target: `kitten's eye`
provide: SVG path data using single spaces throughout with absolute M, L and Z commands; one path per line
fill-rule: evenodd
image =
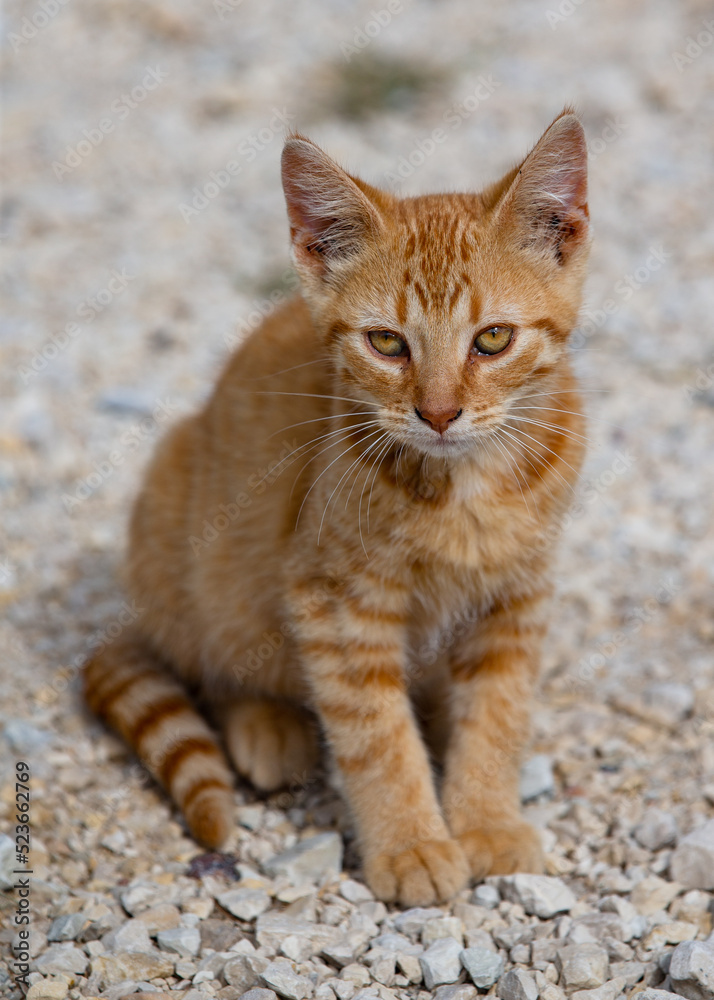
M 398 357 L 408 355 L 408 350 L 406 342 L 399 336 L 393 333 L 386 331 L 380 330 L 378 331 L 370 331 L 368 335 L 370 342 L 376 351 L 380 354 L 389 357 Z
M 488 355 L 492 355 L 500 353 L 506 348 L 511 341 L 513 334 L 513 329 L 506 326 L 496 325 L 485 330 L 475 338 L 474 347 L 477 352 Z

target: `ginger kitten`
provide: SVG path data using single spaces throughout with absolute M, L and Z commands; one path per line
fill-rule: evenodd
M 518 778 L 549 595 L 547 530 L 567 505 L 582 457 L 582 410 L 565 345 L 579 309 L 589 241 L 585 140 L 578 119 L 568 109 L 556 119 L 521 165 L 480 193 L 398 198 L 348 175 L 311 141 L 295 134 L 284 145 L 282 169 L 295 264 L 303 291 L 255 331 L 231 359 L 203 411 L 176 425 L 159 446 L 131 518 L 128 587 L 145 614 L 85 667 L 86 696 L 92 709 L 118 730 L 182 809 L 194 839 L 211 848 L 220 846 L 231 829 L 233 800 L 230 760 L 238 773 L 266 792 L 302 778 L 316 760 L 319 731 L 328 744 L 355 822 L 367 882 L 378 897 L 408 906 L 449 898 L 473 876 L 542 868 L 540 837 L 519 813 Z M 190 690 L 222 735 L 220 741 L 189 699 Z M 444 764 L 439 797 L 429 753 Z M 439 642 L 439 635 L 458 624 L 453 643 Z

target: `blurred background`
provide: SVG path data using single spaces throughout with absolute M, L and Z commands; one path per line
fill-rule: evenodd
M 709 4 L 698 0 L 514 0 L 507 4 L 443 0 L 372 0 L 368 3 L 256 0 L 10 0 L 4 4 L 0 368 L 0 719 L 13 754 L 40 747 L 56 774 L 69 773 L 63 794 L 67 816 L 127 774 L 130 756 L 83 715 L 78 696 L 78 668 L 91 636 L 121 613 L 123 597 L 117 580 L 128 510 L 156 441 L 167 425 L 206 397 L 229 350 L 293 287 L 278 166 L 285 130 L 299 128 L 365 180 L 405 193 L 480 188 L 519 160 L 566 103 L 581 112 L 591 156 L 591 209 L 595 238 L 582 322 L 572 341 L 590 415 L 591 452 L 578 498 L 566 521 L 535 741 L 565 787 L 596 759 L 614 789 L 625 771 L 647 801 L 676 796 L 690 818 L 710 808 L 699 789 L 714 781 L 714 683 L 711 591 L 714 574 L 714 281 L 714 25 Z M 168 808 L 151 788 L 141 792 L 148 817 Z

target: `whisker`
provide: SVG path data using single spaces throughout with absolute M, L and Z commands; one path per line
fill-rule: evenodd
M 492 439 L 498 449 L 505 458 L 508 465 L 512 473 L 521 493 L 523 501 L 529 516 L 531 516 L 531 511 L 522 488 L 520 479 L 511 461 L 508 453 L 497 435 L 494 435 Z
M 357 425 L 347 428 L 339 428 L 320 436 L 314 441 L 306 444 L 295 450 L 292 454 L 296 453 L 304 448 L 303 457 L 328 438 L 335 438 L 330 444 L 308 460 L 301 468 L 295 478 L 290 494 L 291 497 L 293 492 L 301 474 L 308 465 L 326 451 L 340 442 L 340 435 L 348 436 L 354 430 L 365 430 L 374 424 L 378 424 L 378 421 L 369 421 L 361 425 Z
M 523 435 L 543 448 L 558 459 L 576 475 L 580 479 L 584 482 L 583 477 L 556 452 L 550 448 L 533 436 L 517 428 L 510 428 L 515 432 Z M 552 463 L 548 463 L 551 467 L 552 467 Z
M 533 463 L 526 452 L 519 450 L 518 454 L 525 460 L 534 471 L 540 482 L 545 488 L 550 496 L 551 500 L 556 501 L 553 493 L 547 481 L 544 477 L 539 469 Z M 500 429 L 505 433 L 507 437 L 513 441 L 513 443 L 521 449 L 524 444 L 508 433 L 508 431 L 503 427 Z M 524 475 L 526 483 L 530 489 L 530 484 Z M 547 468 L 552 468 L 549 464 Z M 556 472 L 559 470 L 552 470 Z
M 576 496 L 576 491 L 555 466 L 547 460 L 531 446 L 516 438 L 502 426 L 501 430 L 509 437 L 510 437 L 519 448 L 523 449 L 545 464 L 553 473 L 557 475 L 563 484 Z
M 335 493 L 354 467 L 356 465 L 361 461 L 366 454 L 370 451 L 372 446 L 366 452 L 362 452 L 348 468 L 346 472 L 341 476 L 337 484 L 330 495 L 324 508 L 318 532 L 318 545 L 319 547 L 320 537 L 325 517 L 331 501 Z
M 579 411 L 574 411 L 560 408 L 540 406 L 536 404 L 523 407 L 515 406 L 510 408 L 510 412 L 521 410 L 541 410 L 545 412 L 552 412 L 583 417 L 588 420 L 597 420 L 598 422 L 605 423 L 614 428 L 622 429 L 622 425 L 615 423 L 597 415 L 589 412 Z M 529 397 L 519 397 L 523 399 Z
M 265 440 L 270 440 L 277 435 L 299 426 L 331 419 L 337 419 L 345 417 L 368 415 L 373 415 L 375 411 L 371 410 L 369 411 L 350 411 L 346 413 L 329 414 L 295 423 L 282 428 L 269 435 Z
M 297 515 L 295 529 L 297 528 L 302 511 L 307 500 L 310 494 L 320 480 L 339 459 L 351 449 L 356 444 L 353 442 L 328 464 L 312 483 L 309 488 L 304 497 Z M 375 434 L 379 433 L 379 429 L 369 433 L 368 438 Z M 329 450 L 329 448 L 324 450 Z
M 243 378 L 238 381 L 247 382 L 256 381 L 286 373 L 314 364 L 319 364 L 332 363 L 333 358 L 326 358 L 316 359 L 299 364 L 279 371 L 270 373 L 250 379 Z
M 369 478 L 369 474 L 373 465 L 372 465 L 369 470 L 365 479 L 359 499 L 358 506 L 358 528 L 362 547 L 366 557 L 369 558 L 364 542 L 362 533 L 361 522 L 362 502 L 366 486 Z M 379 438 L 377 443 L 381 443 L 385 438 L 389 437 L 389 432 L 385 431 L 383 437 Z
M 378 457 L 379 463 L 377 466 L 372 479 L 372 483 L 368 497 L 367 512 L 367 533 L 370 534 L 370 513 L 371 499 L 378 474 L 382 464 L 390 448 L 393 446 L 394 440 L 390 434 L 389 438 Z
M 572 438 L 577 438 L 588 444 L 592 444 L 591 439 L 588 437 L 561 425 L 549 422 L 536 420 L 532 418 L 519 416 L 514 418 L 515 421 L 531 424 L 544 429 L 551 430 Z
M 251 390 L 252 394 L 294 396 L 297 397 L 327 399 L 351 402 L 363 405 L 371 405 L 378 409 L 378 404 L 372 404 L 367 400 L 338 396 L 327 394 L 303 393 L 282 391 L 260 390 Z
M 269 476 L 273 474 L 280 465 L 285 465 L 288 459 L 302 451 L 306 454 L 324 440 L 335 435 L 370 426 L 379 421 L 365 421 L 363 423 L 344 428 L 340 428 L 334 429 L 297 447 L 290 452 L 282 459 L 261 479 L 257 485 L 259 485 Z M 281 474 L 285 469 L 280 469 Z

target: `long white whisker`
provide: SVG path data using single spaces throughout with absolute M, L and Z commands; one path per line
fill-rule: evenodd
M 332 362 L 332 358 L 320 358 L 293 366 L 276 372 L 272 372 L 262 376 L 257 376 L 251 379 L 240 379 L 241 382 L 248 382 L 261 380 L 290 372 L 314 364 L 323 364 Z
M 394 445 L 394 440 L 391 435 L 378 456 L 379 462 L 377 466 L 372 479 L 372 483 L 368 497 L 367 512 L 367 533 L 370 534 L 370 513 L 371 499 L 378 474 L 382 464 L 389 450 Z
M 355 416 L 370 416 L 374 415 L 374 410 L 368 411 L 350 411 L 346 413 L 329 414 L 295 423 L 282 428 L 270 435 L 265 440 L 270 440 L 277 435 L 285 432 L 296 427 L 301 426 L 320 421 Z
M 318 539 L 317 544 L 319 545 L 321 532 L 326 514 L 333 497 L 340 486 L 356 464 L 358 464 L 369 451 L 371 449 L 371 445 L 367 452 L 362 452 L 348 468 L 339 479 L 337 484 L 330 495 L 323 511 L 318 532 Z
M 358 505 L 358 526 L 361 544 L 366 557 L 369 558 L 364 542 L 361 527 L 361 520 L 362 502 L 366 486 L 369 479 L 369 475 L 374 464 L 373 463 L 366 475 L 365 480 L 360 495 Z M 389 432 L 385 431 L 382 437 L 379 438 L 377 443 L 381 443 L 386 438 L 390 436 Z
M 297 529 L 302 510 L 310 494 L 319 481 L 340 458 L 348 452 L 351 448 L 355 446 L 355 442 L 353 442 L 334 459 L 332 460 L 313 482 L 310 486 L 304 497 L 297 515 L 295 528 Z M 368 433 L 367 438 L 379 433 L 379 429 Z
M 575 474 L 581 480 L 584 478 L 556 452 L 550 448 L 533 436 L 526 433 L 518 428 L 512 427 L 511 429 L 515 432 L 523 435 L 533 441 L 538 445 L 543 448 L 558 459 Z M 548 463 L 552 466 L 552 463 Z
M 265 479 L 274 474 L 279 465 L 284 467 L 277 474 L 280 475 L 289 466 L 285 464 L 292 456 L 297 454 L 302 451 L 303 456 L 328 438 L 357 429 L 363 429 L 377 423 L 377 421 L 365 421 L 364 423 L 344 428 L 340 428 L 334 429 L 307 442 L 294 449 L 278 462 L 259 481 L 257 485 L 260 485 Z
M 558 476 L 562 483 L 575 495 L 576 491 L 555 466 L 544 458 L 536 449 L 515 437 L 511 432 L 502 427 L 501 430 L 517 444 L 519 448 L 528 452 L 540 461 L 544 463 L 554 474 Z M 511 430 L 517 431 L 516 427 Z
M 351 402 L 363 405 L 373 405 L 377 410 L 378 404 L 372 404 L 367 400 L 348 397 L 337 396 L 328 394 L 304 393 L 281 391 L 259 390 L 250 390 L 253 394 L 272 395 L 294 396 L 298 397 L 311 398 L 327 399 Z
M 505 458 L 508 465 L 520 490 L 524 504 L 530 517 L 531 515 L 530 508 L 524 494 L 519 476 L 510 459 L 509 455 L 497 434 L 491 439 L 498 449 Z
M 301 474 L 307 467 L 321 455 L 348 437 L 353 430 L 365 430 L 378 421 L 373 422 L 368 422 L 362 427 L 339 428 L 319 437 L 312 443 L 307 446 L 300 446 L 306 448 L 301 457 L 305 456 L 322 442 L 328 438 L 335 438 L 327 446 L 309 458 L 307 462 L 303 465 L 296 476 L 290 492 L 291 498 Z M 339 435 L 343 435 L 342 439 Z

